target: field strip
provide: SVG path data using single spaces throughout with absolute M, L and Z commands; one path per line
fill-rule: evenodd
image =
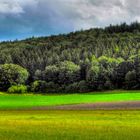
M 127 110 L 131 109 L 136 110 L 140 110 L 140 101 L 124 101 L 122 102 L 110 102 L 94 103 L 90 103 L 80 104 L 66 105 L 50 106 L 34 107 L 31 109 L 36 110 Z

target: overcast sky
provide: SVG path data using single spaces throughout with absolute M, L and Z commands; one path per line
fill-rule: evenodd
M 0 40 L 20 39 L 33 36 L 42 36 L 69 32 L 81 29 L 87 29 L 93 27 L 102 27 L 106 26 L 110 24 L 115 24 L 123 22 L 129 23 L 136 20 L 140 22 L 140 0 L 0 0 Z

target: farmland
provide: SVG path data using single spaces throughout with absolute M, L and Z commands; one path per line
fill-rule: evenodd
M 128 91 L 130 92 L 122 91 L 114 92 L 102 92 L 98 93 L 94 92 L 95 93 L 74 94 L 70 94 L 54 95 L 53 94 L 47 95 L 32 95 L 28 94 L 22 95 L 14 95 L 4 94 L 0 95 L 0 108 L 1 110 L 6 109 L 15 109 L 30 108 L 34 107 L 53 106 L 60 105 L 79 104 L 91 103 L 104 102 L 111 102 L 130 101 L 138 101 L 140 100 L 140 96 L 139 91 Z
M 138 124 L 140 124 L 140 109 L 133 106 L 133 109 L 125 108 L 133 105 L 140 105 L 140 95 L 139 91 L 117 91 L 113 92 L 108 92 L 76 94 L 64 94 L 56 95 L 58 94 L 40 95 L 26 94 L 20 95 L 16 94 L 14 95 L 10 95 L 5 93 L 1 93 L 0 98 L 0 139 L 5 140 L 47 140 L 45 139 L 54 140 L 94 140 L 125 140 L 123 139 L 132 140 L 132 139 L 139 140 L 140 138 L 140 133 L 139 135 L 140 127 Z M 93 110 L 97 105 L 108 106 L 112 106 L 112 109 L 107 109 Z M 113 108 L 118 105 L 123 108 L 117 109 Z M 70 107 L 77 107 L 72 110 L 66 110 Z M 121 105 L 126 105 L 122 107 Z M 61 109 L 58 107 L 62 107 Z M 85 109 L 89 108 L 89 110 Z
M 130 140 L 134 139 L 135 140 L 140 140 L 140 133 L 139 135 L 140 127 L 138 124 L 140 124 L 140 111 L 0 111 L 0 139 L 5 140 L 47 140 L 45 139 L 54 140 L 94 140 L 123 140 L 125 139 Z

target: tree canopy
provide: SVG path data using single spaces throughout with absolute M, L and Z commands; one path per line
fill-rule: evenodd
M 110 89 L 140 89 L 140 23 L 136 22 L 129 25 L 125 23 L 118 25 L 111 25 L 105 28 L 99 28 L 91 29 L 83 31 L 72 32 L 68 34 L 61 34 L 56 36 L 44 37 L 35 38 L 35 37 L 19 41 L 18 40 L 14 41 L 0 42 L 0 83 L 1 89 L 5 89 L 10 86 L 14 84 L 23 84 L 26 80 L 26 84 L 32 89 L 41 90 L 42 87 L 44 92 L 50 92 L 53 87 L 53 92 L 77 92 L 88 91 Z M 15 78 L 12 76 L 18 76 Z

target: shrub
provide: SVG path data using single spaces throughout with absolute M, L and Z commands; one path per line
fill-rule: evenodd
M 12 64 L 3 64 L 5 65 L 0 65 L 0 86 L 2 90 L 6 90 L 13 85 L 16 85 L 25 84 L 26 80 L 27 80 L 29 75 L 28 71 L 24 68 L 18 65 Z
M 46 92 L 49 93 L 57 93 L 61 90 L 60 89 L 59 85 L 54 83 L 55 82 L 50 82 L 46 84 Z
M 83 80 L 83 81 L 73 83 L 65 86 L 65 92 L 70 93 L 74 93 L 79 92 L 82 93 L 80 92 L 84 93 L 82 92 L 88 92 L 89 90 L 88 91 L 88 86 L 86 82 L 86 81 Z
M 23 85 L 13 85 L 15 86 L 11 86 L 8 90 L 8 93 L 27 93 L 27 86 Z
M 60 91 L 60 89 L 59 85 L 54 83 L 55 82 L 49 82 L 47 83 L 46 81 L 42 81 L 41 80 L 37 81 L 34 81 L 31 86 L 31 90 L 32 92 L 45 93 L 56 93 Z
M 86 82 L 87 81 L 82 80 L 84 81 L 80 81 L 78 84 L 79 92 L 88 92 L 89 91 L 88 86 Z
M 125 89 L 137 89 L 138 85 L 137 82 L 136 78 L 137 80 L 137 75 L 135 70 L 131 71 L 129 71 L 125 76 Z
M 74 93 L 79 92 L 78 82 L 76 82 L 65 86 L 65 92 L 68 93 Z
M 107 90 L 112 90 L 114 88 L 112 82 L 109 80 L 107 80 L 104 85 L 104 88 Z
M 38 80 L 40 81 L 34 81 L 31 86 L 31 91 L 34 92 L 46 92 L 46 84 L 48 84 L 44 81 Z

